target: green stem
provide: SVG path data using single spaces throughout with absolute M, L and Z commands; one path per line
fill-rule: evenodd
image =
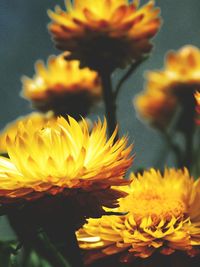
M 38 236 L 37 230 L 33 227 L 30 222 L 26 224 L 27 217 L 29 215 L 30 217 L 30 214 L 26 214 L 27 216 L 20 216 L 20 211 L 14 211 L 8 215 L 8 217 L 10 224 L 16 233 L 20 241 L 22 242 L 24 250 L 24 254 L 22 266 L 27 267 L 27 262 L 29 261 L 30 257 L 30 251 L 33 249 L 41 256 L 45 259 L 54 267 L 71 267 L 67 262 L 51 243 L 46 239 L 41 239 L 41 236 Z
M 27 267 L 30 260 L 31 250 L 31 245 L 30 244 L 26 244 L 26 246 L 24 246 L 24 256 L 22 262 L 22 267 Z
M 106 116 L 108 124 L 108 129 L 109 135 L 110 137 L 113 133 L 117 125 L 116 111 L 116 107 L 115 98 L 112 90 L 111 73 L 105 71 L 101 71 L 100 74 L 102 82 L 103 88 L 103 95 L 105 106 Z M 119 139 L 118 138 L 118 135 L 116 135 L 115 140 Z
M 195 120 L 194 122 L 195 114 L 195 100 L 192 91 L 184 90 L 180 97 L 182 107 L 182 111 L 178 124 L 179 129 L 182 133 L 185 139 L 185 151 L 183 161 L 183 166 L 189 168 L 187 169 L 191 170 L 193 162 L 193 146 L 195 127 Z
M 139 60 L 133 63 L 132 64 L 129 68 L 128 70 L 120 80 L 116 87 L 116 89 L 114 95 L 115 99 L 116 99 L 119 93 L 121 88 L 122 88 L 122 86 L 127 79 L 128 79 L 141 63 L 148 59 L 149 56 L 145 56 L 143 57 Z
M 83 262 L 80 253 L 80 251 L 76 237 L 74 227 L 70 227 L 70 224 L 66 225 L 68 224 L 63 225 L 63 224 L 58 222 L 55 226 L 55 224 L 51 222 L 51 225 L 46 227 L 45 230 L 47 236 L 51 243 L 53 243 L 56 248 L 67 262 L 69 263 L 66 267 L 70 266 L 71 267 L 83 267 Z
M 175 156 L 177 165 L 177 167 L 182 167 L 182 156 L 181 151 L 178 145 L 174 143 L 173 144 L 172 138 L 173 137 L 166 132 L 165 131 L 161 131 L 161 133 L 165 141 L 169 147 L 173 152 Z
M 185 132 L 185 157 L 183 163 L 183 165 L 189 169 L 190 170 L 192 166 L 191 166 L 193 162 L 193 129 L 189 130 L 189 128 L 187 132 Z
M 56 248 L 49 240 L 47 236 L 44 234 L 43 234 L 33 243 L 35 251 L 42 257 L 48 261 L 53 267 L 70 267 L 69 263 L 67 262 L 66 261 L 59 251 Z

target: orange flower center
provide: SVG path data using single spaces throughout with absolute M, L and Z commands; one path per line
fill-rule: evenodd
M 174 217 L 178 219 L 184 216 L 184 213 L 186 209 L 184 202 L 174 194 L 167 193 L 161 192 L 154 192 L 151 190 L 145 190 L 145 192 L 139 192 L 132 194 L 121 200 L 120 206 L 125 209 L 129 211 L 129 213 L 133 214 L 136 223 L 140 224 L 143 218 L 147 217 L 151 217 L 152 222 L 156 225 L 158 223 L 162 220 L 166 221 L 170 221 Z

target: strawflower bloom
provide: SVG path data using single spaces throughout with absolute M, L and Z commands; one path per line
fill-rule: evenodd
M 169 52 L 166 57 L 164 69 L 160 71 L 153 71 L 148 73 L 147 78 L 147 90 L 160 90 L 166 93 L 171 93 L 176 95 L 183 94 L 179 91 L 192 90 L 197 90 L 200 86 L 200 50 L 196 47 L 189 45 L 183 47 L 179 50 L 177 52 L 173 51 Z
M 89 111 L 89 110 L 94 103 L 101 99 L 101 85 L 99 77 L 97 73 L 87 68 L 80 69 L 79 65 L 81 64 L 76 60 L 70 61 L 66 61 L 63 54 L 59 56 L 50 56 L 47 63 L 47 66 L 41 61 L 36 62 L 35 69 L 36 73 L 33 79 L 26 77 L 22 77 L 23 89 L 22 95 L 27 99 L 31 101 L 36 108 L 42 111 L 46 111 L 53 110 L 56 115 L 64 115 L 68 114 L 74 117 L 85 116 Z
M 118 67 L 124 67 L 133 60 L 137 60 L 150 51 L 152 47 L 150 40 L 157 32 L 160 26 L 159 9 L 154 7 L 154 1 L 150 1 L 145 5 L 139 8 L 139 1 L 133 1 L 130 3 L 126 0 L 98 0 L 94 1 L 90 0 L 77 0 L 73 1 L 65 0 L 66 12 L 57 6 L 54 11 L 47 12 L 52 20 L 49 28 L 57 47 L 62 50 L 71 52 L 69 58 L 80 60 L 83 66 L 88 66 L 99 71 L 99 69 L 105 68 L 111 71 Z
M 194 95 L 195 91 L 200 88 L 200 50 L 193 46 L 188 45 L 183 47 L 176 52 L 173 51 L 168 53 L 166 57 L 164 69 L 159 71 L 151 71 L 147 73 L 146 78 L 147 82 L 144 90 L 141 95 L 146 97 L 151 96 L 150 101 L 152 103 L 154 102 L 155 107 L 158 103 L 158 96 L 162 94 L 165 101 L 163 101 L 163 111 L 160 105 L 160 113 L 165 113 L 165 117 L 172 118 L 173 113 L 178 110 L 183 110 L 179 113 L 184 117 L 183 121 L 194 121 L 195 109 L 195 100 Z M 146 110 L 143 113 L 143 107 L 140 107 L 141 102 L 137 102 L 137 107 L 138 113 L 145 117 L 151 117 L 150 112 Z M 159 115 L 157 114 L 155 118 L 155 122 Z
M 193 256 L 199 253 L 200 239 L 200 179 L 195 181 L 189 174 L 187 170 L 165 169 L 163 176 L 159 171 L 152 169 L 141 174 L 136 175 L 132 174 L 130 177 L 132 181 L 130 185 L 122 187 L 128 195 L 119 200 L 120 205 L 115 211 L 128 213 L 122 216 L 103 216 L 98 219 L 89 219 L 82 229 L 77 232 L 79 242 L 81 249 L 90 250 L 86 255 L 86 263 L 90 262 L 102 257 L 119 253 L 121 262 L 130 262 L 136 258 L 147 258 L 156 252 L 159 254 L 169 255 L 176 251 L 182 251 L 186 254 Z
M 6 154 L 7 152 L 7 141 L 6 143 L 7 136 L 14 142 L 17 131 L 19 131 L 20 127 L 21 123 L 22 124 L 31 131 L 33 131 L 33 129 L 40 129 L 50 120 L 55 120 L 54 114 L 51 112 L 49 112 L 45 114 L 36 112 L 33 112 L 25 116 L 22 116 L 16 119 L 15 121 L 11 122 L 5 126 L 5 127 L 0 133 L 0 153 L 2 154 Z M 31 124 L 30 122 L 31 120 Z
M 111 186 L 125 184 L 129 183 L 123 177 L 127 169 L 132 163 L 132 157 L 130 156 L 131 146 L 127 147 L 127 138 L 123 137 L 114 143 L 113 141 L 117 132 L 117 128 L 111 138 L 107 140 L 106 137 L 107 124 L 105 119 L 103 124 L 99 121 L 94 125 L 93 129 L 89 133 L 88 125 L 84 119 L 80 125 L 73 117 L 68 117 L 68 121 L 61 117 L 54 120 L 47 123 L 40 128 L 35 127 L 31 119 L 26 123 L 21 122 L 17 130 L 15 138 L 8 134 L 6 138 L 7 151 L 10 158 L 0 157 L 0 199 L 1 203 L 16 203 L 19 201 L 29 201 L 41 198 L 47 196 L 55 196 L 60 195 L 63 197 L 75 198 L 83 207 L 81 211 L 84 215 L 97 216 L 103 211 L 101 206 L 114 207 L 118 205 L 117 199 L 125 194 L 116 189 L 112 189 Z M 83 210 L 86 202 L 85 214 Z
M 152 91 L 154 92 L 145 92 L 136 96 L 133 102 L 134 105 L 141 119 L 145 119 L 148 123 L 154 127 L 162 129 L 166 127 L 169 123 L 173 115 L 176 108 L 176 101 L 175 97 L 167 97 L 164 93 L 160 92 Z

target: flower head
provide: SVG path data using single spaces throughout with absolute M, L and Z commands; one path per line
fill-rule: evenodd
M 174 111 L 176 107 L 176 99 L 173 97 L 167 97 L 164 93 L 160 92 L 152 91 L 154 92 L 146 92 L 142 94 L 140 94 L 133 100 L 136 109 L 141 118 L 143 118 L 146 120 L 153 126 L 160 129 L 165 128 L 171 119 L 174 113 Z
M 0 198 L 2 203 L 11 201 L 15 202 L 21 199 L 29 200 L 47 195 L 68 194 L 75 194 L 79 192 L 78 197 L 80 198 L 85 194 L 88 199 L 95 198 L 106 206 L 115 206 L 118 191 L 110 188 L 113 185 L 120 185 L 128 182 L 122 178 L 132 162 L 132 157 L 129 156 L 132 147 L 126 148 L 127 140 L 124 136 L 115 143 L 113 141 L 116 135 L 117 129 L 109 140 L 106 140 L 106 130 L 107 126 L 106 121 L 102 124 L 99 120 L 90 133 L 87 124 L 84 119 L 81 125 L 72 118 L 68 116 L 68 121 L 61 117 L 53 121 L 50 121 L 40 128 L 34 126 L 32 119 L 25 123 L 19 123 L 15 138 L 8 134 L 6 138 L 6 143 L 9 159 L 0 156 Z M 102 196 L 98 199 L 98 193 Z M 107 194 L 105 198 L 104 193 Z
M 177 95 L 179 95 L 179 91 L 190 90 L 194 90 L 200 87 L 200 50 L 193 46 L 183 46 L 178 52 L 172 51 L 167 54 L 164 69 L 160 71 L 149 72 L 147 76 L 147 84 L 148 90 L 160 90 L 166 93 L 171 93 Z
M 178 109 L 182 110 L 180 113 L 184 121 L 193 121 L 195 113 L 195 105 L 194 92 L 200 88 L 200 51 L 198 48 L 191 46 L 185 46 L 176 52 L 172 51 L 167 54 L 164 69 L 160 71 L 152 71 L 147 73 L 146 80 L 147 78 L 146 86 L 144 91 L 138 99 L 136 99 L 136 107 L 139 113 L 143 117 L 147 119 L 151 118 L 151 121 L 157 123 L 160 119 L 158 114 L 152 114 L 153 112 L 149 108 L 150 106 L 154 108 L 159 106 L 159 114 L 164 114 L 163 119 L 164 122 L 169 122 L 173 115 Z M 151 103 L 144 105 L 144 102 L 148 103 L 148 99 Z
M 52 34 L 58 48 L 65 51 L 70 51 L 70 59 L 79 59 L 83 66 L 88 66 L 97 70 L 105 68 L 111 71 L 117 67 L 121 67 L 125 66 L 133 60 L 137 60 L 150 51 L 152 46 L 149 41 L 157 32 L 160 26 L 160 18 L 158 17 L 159 9 L 154 7 L 154 2 L 152 1 L 142 7 L 137 6 L 139 1 L 134 1 L 130 3 L 126 0 L 96 0 L 95 2 L 91 0 L 75 0 L 73 4 L 70 0 L 65 0 L 66 12 L 56 6 L 55 12 L 49 11 L 48 13 L 53 22 L 50 24 L 49 29 Z
M 34 112 L 22 117 L 20 117 L 13 122 L 9 123 L 0 133 L 0 153 L 7 153 L 7 144 L 6 139 L 8 135 L 13 142 L 15 139 L 15 137 L 18 130 L 19 132 L 20 126 L 22 124 L 31 131 L 33 131 L 33 127 L 35 130 L 36 128 L 40 129 L 50 120 L 54 120 L 55 118 L 53 114 L 54 113 L 48 112 L 50 113 L 45 114 Z M 31 120 L 31 124 L 30 122 Z
M 88 112 L 93 103 L 101 98 L 101 87 L 100 80 L 97 73 L 87 68 L 81 69 L 79 67 L 79 62 L 75 60 L 71 61 L 66 61 L 63 54 L 59 56 L 52 56 L 48 58 L 47 68 L 42 61 L 38 61 L 35 66 L 36 72 L 35 76 L 31 79 L 27 77 L 23 77 L 22 81 L 23 83 L 23 91 L 22 93 L 24 97 L 32 101 L 33 105 L 40 110 L 43 111 L 53 110 L 58 115 L 62 114 L 64 115 L 69 114 L 74 117 L 78 118 L 80 115 L 85 116 Z
M 123 216 L 103 216 L 98 219 L 89 219 L 87 224 L 77 233 L 81 248 L 86 249 L 96 249 L 96 254 L 100 257 L 120 253 L 122 261 L 128 262 L 132 260 L 136 257 L 146 258 L 150 256 L 155 252 L 167 255 L 171 254 L 175 251 L 184 251 L 191 255 L 199 252 L 198 247 L 200 244 L 200 179 L 195 181 L 190 176 L 187 170 L 166 169 L 163 175 L 158 171 L 151 169 L 150 171 L 146 171 L 141 175 L 131 175 L 131 184 L 122 188 L 129 195 L 119 200 L 120 206 L 114 211 L 123 212 L 129 212 Z M 95 251 L 92 251 L 91 257 L 89 252 L 87 260 L 95 260 Z

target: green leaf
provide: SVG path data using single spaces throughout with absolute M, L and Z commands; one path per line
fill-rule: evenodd
M 14 245 L 15 245 L 14 242 L 0 242 L 0 266 L 5 267 L 18 267 L 15 263 L 15 265 L 12 264 L 13 260 L 12 257 L 13 257 L 15 252 Z

